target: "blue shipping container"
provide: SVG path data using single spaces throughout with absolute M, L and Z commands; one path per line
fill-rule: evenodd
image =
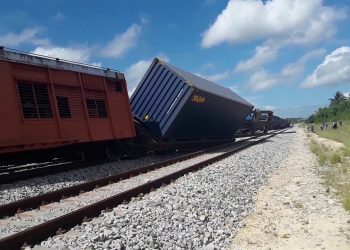
M 134 92 L 130 100 L 133 113 L 146 126 L 162 139 L 175 139 L 179 140 L 192 139 L 213 139 L 233 137 L 236 130 L 240 128 L 245 117 L 252 109 L 254 106 L 233 92 L 229 89 L 197 76 L 155 58 L 148 70 Z

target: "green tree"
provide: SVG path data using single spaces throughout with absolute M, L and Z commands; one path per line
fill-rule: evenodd
M 334 94 L 333 98 L 328 99 L 330 100 L 330 105 L 331 107 L 336 105 L 347 99 L 344 95 L 344 94 L 339 91 L 338 91 Z
M 308 118 L 308 122 L 312 123 L 316 122 L 320 122 L 336 120 L 349 120 L 350 118 L 350 98 L 346 98 L 340 91 L 337 91 L 330 100 L 330 104 L 328 107 L 320 108 L 315 112 Z

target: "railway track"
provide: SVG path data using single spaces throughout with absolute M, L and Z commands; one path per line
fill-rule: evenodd
M 72 161 L 64 161 L 60 159 L 44 162 L 36 162 L 23 164 L 19 165 L 11 164 L 0 166 L 0 184 L 8 184 L 13 183 L 17 181 L 30 179 L 32 178 L 50 175 L 72 170 L 81 169 L 81 168 L 90 167 L 104 163 L 111 162 L 111 160 L 105 160 L 83 161 L 78 160 Z M 264 134 L 257 134 L 255 135 L 238 135 L 237 138 L 246 138 L 254 136 L 260 136 Z
M 107 160 L 101 160 L 97 161 L 74 161 L 70 162 L 58 161 L 39 163 L 27 164 L 16 166 L 17 165 L 4 166 L 0 168 L 0 183 L 4 184 L 12 183 L 21 180 L 26 180 L 31 178 L 44 176 L 77 169 L 88 167 L 100 164 L 107 162 Z
M 64 231 L 90 218 L 98 216 L 101 211 L 114 207 L 140 194 L 149 192 L 180 177 L 189 172 L 195 171 L 231 155 L 236 152 L 264 141 L 280 132 L 268 135 L 247 139 L 226 147 L 200 151 L 160 163 L 151 165 L 135 170 L 78 185 L 8 204 L 0 207 L 0 216 L 11 216 L 0 221 L 0 227 L 11 227 L 13 230 L 13 234 L 7 237 L 0 239 L 0 249 L 18 249 L 24 245 L 29 244 L 35 244 L 48 237 Z M 31 208 L 36 208 L 45 203 L 50 203 L 40 207 L 40 210 L 34 210 L 15 214 L 17 210 L 27 210 Z M 181 161 L 181 165 L 176 163 Z M 61 199 L 63 196 L 68 198 Z M 199 156 L 200 162 L 197 161 Z

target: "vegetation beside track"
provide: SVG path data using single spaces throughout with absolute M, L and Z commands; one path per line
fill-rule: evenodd
M 332 98 L 329 99 L 330 103 L 328 107 L 320 108 L 309 117 L 308 120 L 309 123 L 321 123 L 327 121 L 348 120 L 350 120 L 350 99 L 349 97 L 345 97 L 341 92 L 337 91 Z
M 345 147 L 339 150 L 331 150 L 323 145 L 312 139 L 310 143 L 310 147 L 312 152 L 318 156 L 320 166 L 319 170 L 321 175 L 325 182 L 324 183 L 326 186 L 328 192 L 332 189 L 339 198 L 343 205 L 345 209 L 350 210 L 350 149 Z
M 316 124 L 314 125 L 315 133 L 324 138 L 330 139 L 338 142 L 343 143 L 350 151 L 350 119 L 342 122 L 343 124 L 340 128 L 339 125 L 337 129 L 335 129 L 329 128 L 321 130 L 320 128 L 321 124 Z
M 344 147 L 336 149 L 334 148 L 330 148 L 320 143 L 315 139 L 311 139 L 310 146 L 311 151 L 318 156 L 320 167 L 320 173 L 325 182 L 327 192 L 328 191 L 333 190 L 341 201 L 345 209 L 350 210 L 350 98 L 346 98 L 342 93 L 336 92 L 333 98 L 329 99 L 330 103 L 329 107 L 321 108 L 307 119 L 312 124 L 315 133 L 321 137 L 342 143 Z M 337 129 L 332 129 L 332 121 L 338 121 L 342 119 L 342 126 L 338 125 Z M 326 128 L 321 129 L 321 124 L 327 122 L 329 126 Z

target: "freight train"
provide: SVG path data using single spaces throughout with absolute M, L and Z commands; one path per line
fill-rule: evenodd
M 266 133 L 270 130 L 274 130 L 287 128 L 291 126 L 291 122 L 286 119 L 281 118 L 277 116 L 273 115 L 273 111 L 262 110 L 254 110 L 248 114 L 242 123 L 242 128 L 237 130 L 236 134 L 239 136 L 243 134 L 254 134 L 258 132 L 261 132 Z
M 277 116 L 274 116 L 272 117 L 271 128 L 276 130 L 277 129 L 282 129 L 287 128 L 291 126 L 291 122 L 286 119 L 281 118 Z
M 13 158 L 17 154 L 33 156 L 50 156 L 49 152 L 70 152 L 79 153 L 83 157 L 94 155 L 101 151 L 114 160 L 122 155 L 130 155 L 142 152 L 191 147 L 195 145 L 201 146 L 210 144 L 214 145 L 226 141 L 233 141 L 236 130 L 240 128 L 242 121 L 254 106 L 228 89 L 166 63 L 156 58 L 153 62 L 129 101 L 126 81 L 123 73 L 109 69 L 11 50 L 0 47 L 0 70 L 1 74 L 0 95 L 0 156 Z
M 252 112 L 248 114 L 242 123 L 242 128 L 237 131 L 237 134 L 253 134 L 257 132 L 262 132 L 266 133 L 270 130 L 274 128 L 272 128 L 272 124 L 273 112 L 271 111 L 252 110 Z

